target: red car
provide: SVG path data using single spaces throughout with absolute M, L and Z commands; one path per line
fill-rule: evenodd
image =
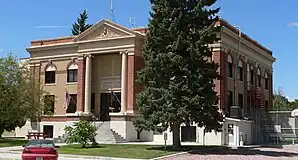
M 29 140 L 27 144 L 22 146 L 24 147 L 22 154 L 22 160 L 58 160 L 58 153 L 57 148 L 59 148 L 59 146 L 55 146 L 55 145 L 52 140 L 45 140 L 38 139 L 34 140 Z

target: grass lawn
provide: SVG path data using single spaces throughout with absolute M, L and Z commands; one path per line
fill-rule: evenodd
M 23 139 L 6 138 L 5 138 L 1 138 L 0 141 L 0 147 L 7 147 L 18 146 L 22 146 L 22 145 L 26 144 L 27 140 Z
M 101 144 L 96 148 L 81 148 L 81 145 L 75 145 L 61 146 L 59 149 L 59 153 L 64 154 L 86 155 L 95 156 L 111 157 L 120 158 L 128 158 L 145 159 L 149 159 L 159 157 L 176 153 L 185 151 L 196 150 L 204 149 L 213 147 L 217 147 L 215 146 L 184 146 L 180 149 L 179 150 L 171 148 L 169 145 L 166 153 L 164 150 L 164 146 L 155 146 L 145 145 L 123 144 Z

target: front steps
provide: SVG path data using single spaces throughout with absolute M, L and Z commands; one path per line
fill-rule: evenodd
M 110 128 L 110 123 L 108 122 L 94 122 L 97 127 L 98 127 L 97 134 L 95 138 L 96 142 L 99 143 L 109 144 L 122 143 L 126 142 L 125 138 L 124 138 L 116 132 Z

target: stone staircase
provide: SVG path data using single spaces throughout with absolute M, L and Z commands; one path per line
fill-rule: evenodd
M 111 144 L 118 143 L 123 143 L 127 141 L 120 135 L 110 128 L 110 123 L 108 122 L 100 122 L 98 121 L 94 123 L 98 128 L 96 137 L 95 138 L 96 142 L 101 143 Z

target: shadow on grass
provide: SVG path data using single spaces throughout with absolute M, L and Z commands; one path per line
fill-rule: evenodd
M 298 155 L 298 153 L 290 152 L 278 151 L 262 150 L 258 148 L 240 148 L 236 149 L 226 148 L 222 148 L 220 149 L 216 149 L 200 151 L 199 150 L 188 152 L 191 154 L 210 155 L 247 155 L 245 156 L 254 155 L 259 155 L 273 157 L 297 157 Z
M 79 150 L 84 149 L 94 149 L 105 148 L 107 147 L 99 144 L 95 146 L 89 145 L 88 145 L 84 147 L 81 146 L 83 145 L 73 145 L 61 146 L 60 148 L 76 149 L 81 149 Z

